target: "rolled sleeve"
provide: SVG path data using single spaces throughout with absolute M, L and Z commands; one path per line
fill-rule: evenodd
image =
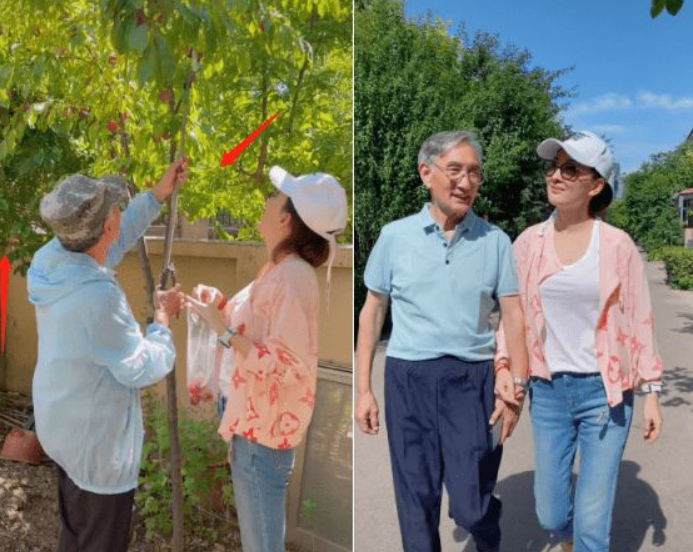
M 663 362 L 658 352 L 654 327 L 654 321 L 651 303 L 649 286 L 646 274 L 645 265 L 635 244 L 631 243 L 631 250 L 628 266 L 630 287 L 629 294 L 630 299 L 634 304 L 631 313 L 631 326 L 632 330 L 631 349 L 637 377 L 636 382 L 647 383 L 653 382 L 661 383 L 664 369 Z

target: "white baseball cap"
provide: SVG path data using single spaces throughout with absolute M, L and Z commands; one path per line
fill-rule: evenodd
M 347 197 L 343 188 L 332 175 L 321 173 L 315 173 L 295 177 L 279 166 L 275 166 L 270 169 L 269 176 L 272 183 L 277 189 L 289 197 L 302 221 L 314 232 L 328 241 L 330 249 L 327 272 L 328 296 L 331 277 L 331 270 L 336 254 L 336 236 L 343 232 L 347 225 L 348 211 Z
M 600 138 L 590 131 L 578 131 L 565 141 L 560 141 L 554 138 L 545 139 L 537 148 L 537 152 L 540 158 L 547 160 L 553 160 L 558 152 L 563 149 L 570 158 L 581 164 L 595 169 L 607 182 L 613 189 L 618 173 L 618 166 L 608 145 Z

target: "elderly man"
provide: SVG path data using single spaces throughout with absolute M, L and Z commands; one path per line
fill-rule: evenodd
M 58 550 L 62 552 L 124 552 L 128 549 L 132 509 L 143 442 L 143 426 L 139 390 L 164 378 L 173 368 L 175 350 L 168 320 L 182 305 L 183 296 L 178 289 L 157 293 L 154 321 L 143 336 L 112 269 L 136 243 L 160 211 L 161 203 L 173 192 L 176 182 L 185 183 L 188 162 L 182 158 L 171 165 L 153 191 L 137 195 L 126 209 L 128 194 L 123 181 L 116 176 L 94 179 L 79 175 L 68 176 L 40 204 L 40 214 L 56 236 L 36 253 L 28 273 L 28 291 L 36 308 L 39 343 L 38 359 L 33 382 L 33 398 L 37 433 L 44 450 L 55 461 L 58 470 L 59 504 L 62 527 Z
M 479 552 L 498 551 L 500 539 L 500 502 L 493 494 L 503 447 L 495 447 L 490 425 L 501 419 L 500 443 L 512 433 L 520 413 L 513 386 L 527 383 L 503 369 L 494 377 L 495 337 L 490 315 L 499 301 L 515 373 L 525 375 L 527 361 L 518 286 L 510 240 L 505 233 L 475 215 L 471 208 L 483 181 L 481 149 L 472 132 L 440 132 L 427 139 L 419 152 L 418 167 L 421 179 L 430 192 L 431 200 L 419 213 L 385 225 L 371 254 L 364 274 L 369 293 L 360 315 L 357 355 L 358 370 L 356 419 L 363 432 L 374 435 L 379 431 L 379 411 L 370 383 L 372 362 L 390 299 L 392 303 L 393 330 L 387 351 L 385 371 L 385 399 L 387 431 L 401 535 L 405 552 L 440 552 L 439 526 L 442 485 L 446 486 L 450 499 L 449 516 L 473 535 Z M 507 403 L 494 399 L 494 381 L 496 391 Z

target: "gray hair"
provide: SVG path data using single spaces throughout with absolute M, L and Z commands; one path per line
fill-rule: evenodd
M 458 145 L 462 143 L 466 143 L 473 147 L 477 155 L 478 160 L 480 167 L 482 163 L 483 155 L 481 146 L 478 142 L 474 133 L 469 131 L 445 131 L 431 135 L 423 144 L 418 155 L 418 167 L 422 164 L 432 165 L 438 157 L 445 154 Z

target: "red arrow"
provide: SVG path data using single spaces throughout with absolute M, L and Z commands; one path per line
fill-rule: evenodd
M 266 121 L 238 145 L 228 152 L 224 152 L 221 162 L 221 167 L 224 167 L 230 164 L 233 164 L 241 154 L 280 114 L 279 112 Z
M 1 332 L 1 343 L 2 353 L 5 353 L 5 347 L 7 303 L 10 269 L 11 271 L 11 264 L 6 254 L 0 261 L 0 310 L 2 311 Z

